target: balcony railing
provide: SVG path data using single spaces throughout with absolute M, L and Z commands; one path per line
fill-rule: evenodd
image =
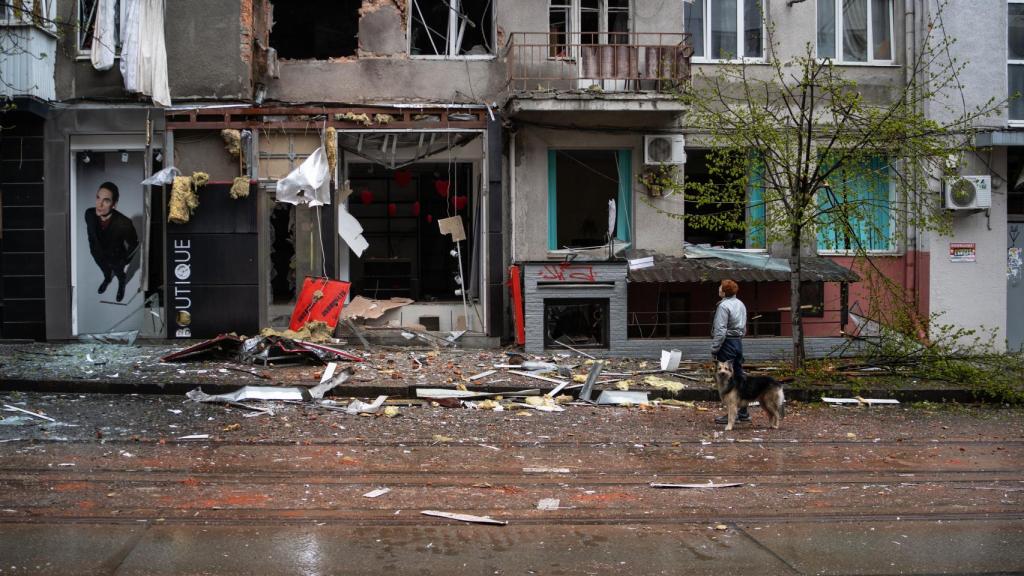
M 689 79 L 691 49 L 688 33 L 630 33 L 572 34 L 515 32 L 511 34 L 506 49 L 509 88 L 513 93 L 539 91 L 672 92 Z
M 9 13 L 0 13 L 0 75 L 0 97 L 32 96 L 49 101 L 55 100 L 55 88 L 54 69 L 57 51 L 57 34 L 47 26 L 16 19 Z

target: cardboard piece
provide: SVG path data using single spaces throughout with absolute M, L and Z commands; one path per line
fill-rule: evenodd
M 451 235 L 453 241 L 457 242 L 466 240 L 466 236 L 461 216 L 457 215 L 451 217 L 438 220 L 439 228 L 441 233 L 447 235 Z
M 405 306 L 414 302 L 414 300 L 406 298 L 392 298 L 388 300 L 375 300 L 356 295 L 345 307 L 341 312 L 341 318 L 352 319 L 361 318 L 371 320 L 379 318 L 384 315 L 387 311 Z

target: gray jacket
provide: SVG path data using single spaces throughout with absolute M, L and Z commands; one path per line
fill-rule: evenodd
M 712 353 L 717 352 L 726 338 L 737 338 L 745 336 L 746 320 L 746 309 L 744 304 L 734 296 L 723 298 L 718 304 L 712 327 Z

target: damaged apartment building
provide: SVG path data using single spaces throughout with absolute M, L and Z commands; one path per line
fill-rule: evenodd
M 788 348 L 788 267 L 754 222 L 765 219 L 755 188 L 748 191 L 741 232 L 707 230 L 664 215 L 709 209 L 644 185 L 650 172 L 671 165 L 682 180 L 713 182 L 701 136 L 688 129 L 678 92 L 698 69 L 709 70 L 730 58 L 758 62 L 767 50 L 766 19 L 776 23 L 781 50 L 795 55 L 809 42 L 863 85 L 874 88 L 903 83 L 906 42 L 923 19 L 901 17 L 905 8 L 926 9 L 924 0 L 764 2 L 753 0 L 174 0 L 24 0 L 0 14 L 0 23 L 54 56 L 3 68 L 6 77 L 22 73 L 0 136 L 3 152 L 2 337 L 62 339 L 135 330 L 143 337 L 192 338 L 286 326 L 306 277 L 350 281 L 350 293 L 391 309 L 372 323 L 517 341 L 533 352 L 570 346 L 602 353 L 647 355 L 672 347 L 703 358 L 720 279 L 739 280 L 749 312 L 750 356 L 780 354 Z M 956 322 L 973 326 L 972 316 L 1000 317 L 1003 333 L 1014 334 L 1005 277 L 1002 244 L 1020 213 L 1017 186 L 1003 184 L 985 220 L 975 212 L 962 212 L 953 230 L 978 251 L 974 269 L 948 257 L 948 239 L 914 235 L 870 240 L 881 269 L 918 296 L 920 310 L 953 309 Z M 810 353 L 825 352 L 852 329 L 850 317 L 870 315 L 848 254 L 808 245 L 803 291 Z M 115 208 L 132 222 L 137 242 L 126 242 L 117 271 L 90 247 L 90 208 L 100 212 L 113 200 L 106 181 L 120 188 Z M 969 168 L 1014 181 L 1022 167 L 1014 107 L 991 137 L 992 157 Z M 995 31 L 1014 27 L 1021 2 L 986 0 L 978 13 Z M 960 298 L 963 273 L 985 279 L 985 288 L 969 298 Z M 983 72 L 1015 81 L 1018 62 L 1011 59 Z M 308 186 L 311 168 L 327 176 Z M 887 200 L 888 190 L 863 190 Z

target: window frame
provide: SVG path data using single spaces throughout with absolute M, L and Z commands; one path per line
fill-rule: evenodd
M 866 0 L 867 10 L 867 43 L 868 57 L 865 61 L 847 60 L 843 57 L 843 48 L 841 40 L 843 28 L 842 0 L 830 0 L 833 2 L 834 18 L 833 46 L 835 57 L 821 57 L 819 53 L 818 34 L 819 13 L 817 3 L 815 5 L 815 25 L 814 29 L 815 47 L 815 58 L 819 61 L 830 60 L 834 63 L 846 66 L 898 66 L 896 56 L 895 0 L 886 0 L 888 8 L 889 16 L 890 58 L 886 60 L 873 58 L 874 46 L 874 28 L 872 24 L 872 0 Z
M 1010 94 L 1010 66 L 1020 66 L 1024 71 L 1024 59 L 1011 59 L 1009 52 L 1009 7 L 1013 4 L 1024 5 L 1024 0 L 1007 0 L 1007 24 L 1005 32 L 1006 38 L 1006 44 L 1005 42 L 1007 68 L 1005 93 L 1009 98 Z M 1009 126 L 1020 127 L 1024 127 L 1024 116 L 1017 118 L 1011 117 L 1012 109 L 1009 105 L 1007 111 L 1007 120 Z M 1024 92 L 1022 92 L 1022 98 L 1024 98 Z
M 887 161 L 887 170 L 889 174 L 888 183 L 888 232 L 887 236 L 888 242 L 888 247 L 883 249 L 864 249 L 865 254 L 880 255 L 898 255 L 902 253 L 901 247 L 897 241 L 896 234 L 899 218 L 894 206 L 897 200 L 897 182 L 893 173 L 892 161 Z M 825 248 L 821 247 L 820 231 L 816 222 L 813 234 L 815 253 L 821 256 L 849 256 L 858 254 L 856 249 L 834 248 Z M 818 190 L 815 197 L 815 206 L 820 205 L 819 195 L 823 192 Z
M 449 54 L 455 41 L 449 38 L 449 33 L 444 36 L 449 41 L 444 54 L 413 54 L 413 23 L 416 16 L 415 10 L 421 9 L 415 4 L 423 0 L 408 0 L 406 7 L 409 15 L 406 43 L 407 53 L 410 59 L 425 60 L 479 60 L 483 61 L 496 59 L 499 48 L 497 44 L 496 5 L 498 0 L 492 0 L 490 8 L 491 12 L 490 33 L 491 41 L 494 45 L 490 54 Z M 462 0 L 432 0 L 441 1 L 449 5 L 449 16 L 448 21 L 449 31 L 458 18 L 456 11 Z
M 761 56 L 739 56 L 727 59 L 715 58 L 710 57 L 711 47 L 711 8 L 715 0 L 693 0 L 689 3 L 684 0 L 683 21 L 684 32 L 691 32 L 686 27 L 686 7 L 700 2 L 702 9 L 702 32 L 703 44 L 702 48 L 703 56 L 697 56 L 695 51 L 690 62 L 699 64 L 716 63 L 732 63 L 736 62 L 751 63 L 764 63 L 766 59 L 765 55 L 767 51 L 767 37 L 764 7 L 766 0 L 757 0 L 762 13 L 761 22 Z M 736 54 L 744 54 L 746 47 L 744 40 L 745 25 L 744 16 L 746 0 L 736 0 L 736 21 L 737 31 Z
M 16 17 L 14 4 L 8 0 L 0 4 L 0 26 L 33 26 L 56 36 L 57 30 L 55 20 L 56 0 L 25 0 L 26 5 L 22 10 L 21 18 Z M 40 15 L 41 22 L 35 18 L 35 5 L 41 6 Z
M 554 146 L 547 149 L 547 233 L 546 248 L 548 252 L 559 250 L 558 239 L 558 202 L 557 179 L 557 158 L 559 152 L 585 151 L 601 151 L 614 152 L 618 162 L 622 162 L 622 169 L 628 177 L 619 181 L 616 197 L 616 234 L 612 240 L 633 243 L 635 235 L 633 216 L 634 210 L 633 206 L 634 198 L 633 183 L 636 176 L 633 165 L 635 154 L 634 148 L 610 147 L 582 148 Z
M 74 0 L 75 10 L 75 18 L 74 22 L 76 46 L 76 60 L 85 60 L 91 58 L 91 48 L 85 49 L 82 47 L 83 33 L 84 28 L 82 20 L 82 6 L 83 0 Z M 114 0 L 116 17 L 115 24 L 116 43 L 115 50 L 115 60 L 120 58 L 123 38 L 121 37 L 123 22 L 125 18 L 126 5 L 120 0 Z
M 554 3 L 558 3 L 560 7 L 568 6 L 569 16 L 567 30 L 565 37 L 568 45 L 564 56 L 548 55 L 548 60 L 575 60 L 579 58 L 579 48 L 582 44 L 582 36 L 584 32 L 581 26 L 583 9 L 581 0 L 549 0 L 547 10 L 548 17 L 549 43 L 551 35 L 551 16 Z M 624 34 L 629 38 L 633 37 L 635 25 L 635 0 L 627 0 L 628 28 L 627 33 L 608 31 L 609 17 L 609 11 L 608 0 L 599 0 L 599 28 L 595 33 L 600 37 L 596 45 L 612 45 L 608 41 L 610 35 Z M 550 48 L 558 45 L 550 43 Z

